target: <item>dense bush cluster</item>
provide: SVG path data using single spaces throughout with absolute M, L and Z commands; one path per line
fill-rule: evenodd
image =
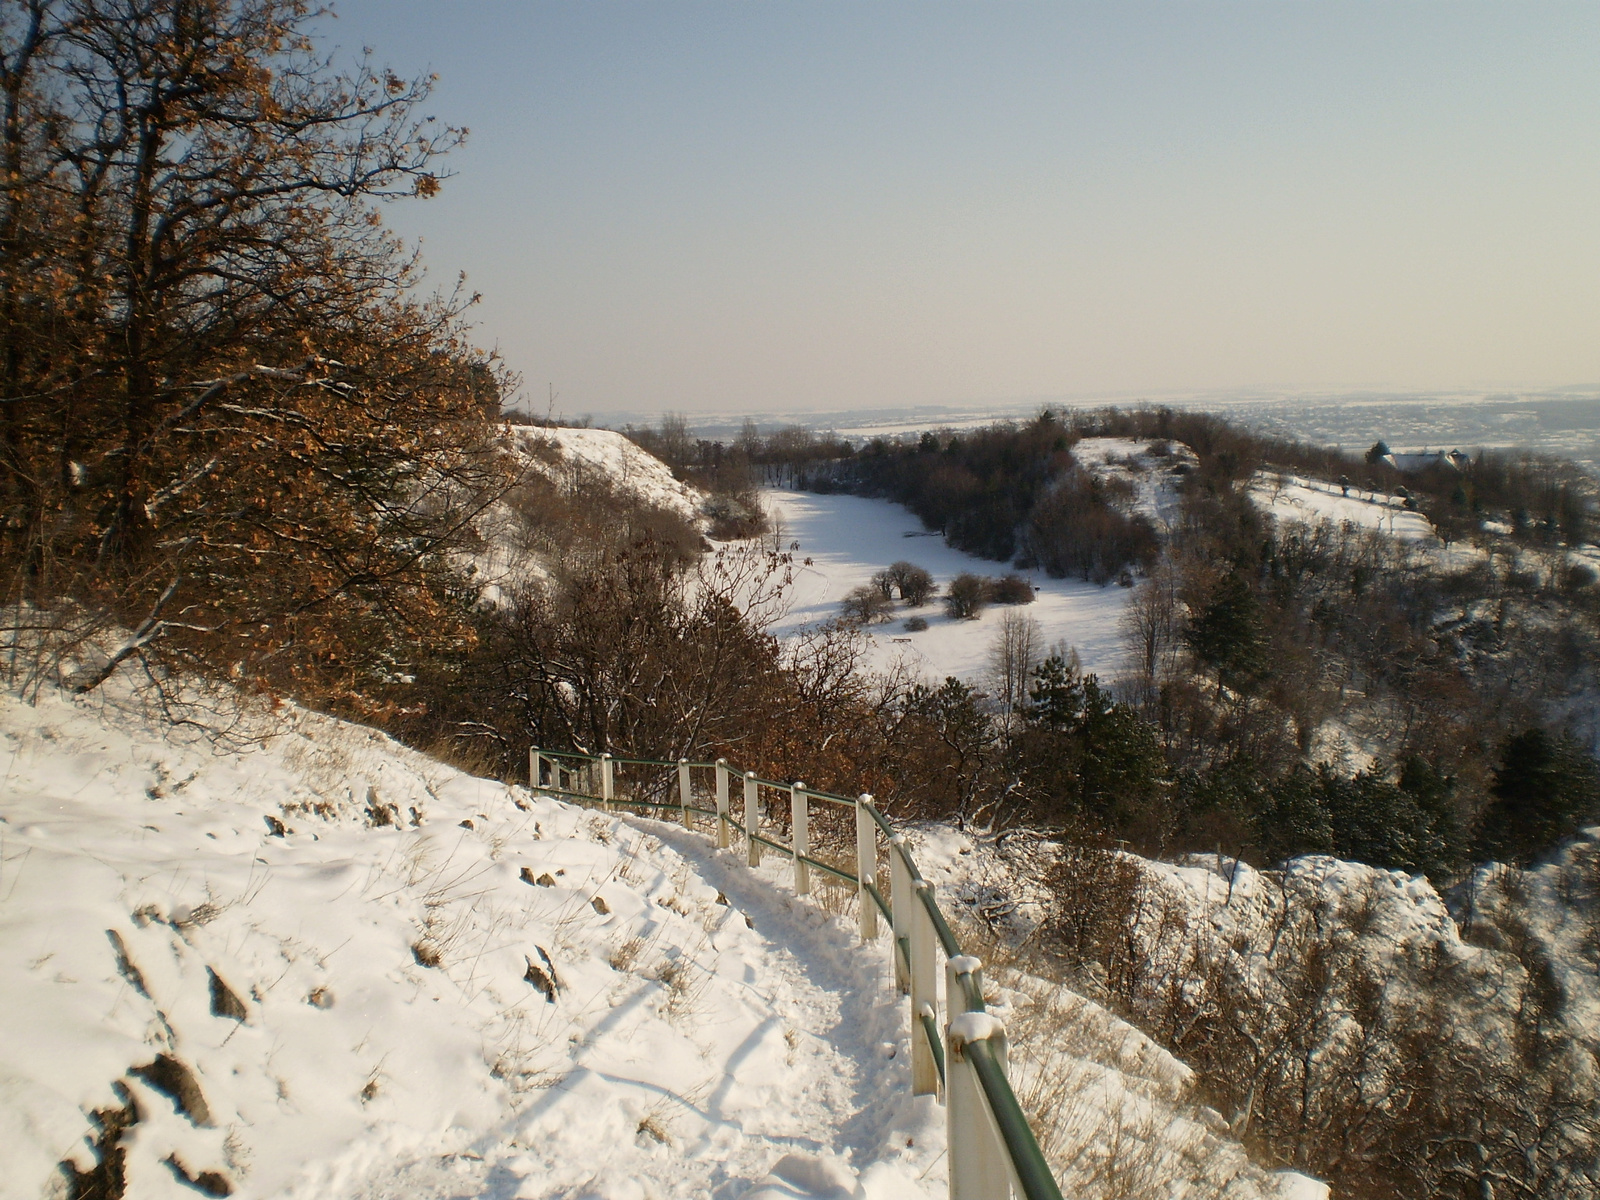
M 1228 904 L 1238 867 L 1220 860 L 1216 904 L 1240 927 L 1219 938 L 1205 907 L 1127 855 L 1074 844 L 1050 868 L 1051 909 L 1039 938 L 1050 973 L 1062 973 L 1125 1015 L 1196 1070 L 1201 1093 L 1260 1162 L 1287 1165 L 1333 1183 L 1337 1195 L 1375 1199 L 1399 1195 L 1449 1200 L 1478 1200 L 1485 1195 L 1557 1198 L 1591 1194 L 1599 1181 L 1600 1117 L 1592 1055 L 1548 949 L 1523 921 L 1527 897 L 1517 871 L 1493 879 L 1464 931 L 1489 953 L 1462 956 L 1404 937 L 1390 915 L 1413 904 L 1388 877 L 1345 873 L 1339 886 L 1324 886 L 1326 863 L 1300 862 L 1287 871 L 1252 876 L 1250 896 Z M 1600 932 L 1593 842 L 1560 868 L 1561 887 L 1574 901 L 1573 918 Z
M 7 671 L 21 688 L 57 681 L 90 690 L 127 663 L 155 682 L 179 672 L 210 675 L 372 714 L 385 682 L 408 675 L 419 656 L 460 648 L 468 592 L 449 569 L 448 551 L 478 506 L 506 482 L 488 430 L 505 381 L 491 358 L 470 348 L 458 319 L 469 299 L 419 300 L 415 259 L 379 219 L 383 200 L 439 190 L 439 157 L 464 135 L 419 113 L 432 82 L 403 79 L 366 61 L 336 72 L 309 38 L 316 11 L 294 0 L 246 0 L 190 5 L 36 0 L 0 11 L 0 157 L 0 553 Z
M 1127 496 L 1074 465 L 1070 449 L 1082 431 L 1047 412 L 1025 426 L 999 425 L 962 436 L 927 433 L 914 443 L 892 444 L 880 439 L 869 444 L 856 455 L 837 461 L 826 486 L 885 496 L 905 504 L 930 528 L 940 530 L 951 545 L 978 556 L 1038 568 L 1055 577 L 1073 575 L 1104 584 L 1130 566 L 1143 566 L 1155 556 L 1156 536 L 1148 521 L 1127 511 Z

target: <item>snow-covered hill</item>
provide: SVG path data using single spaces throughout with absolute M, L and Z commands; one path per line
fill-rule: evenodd
M 1439 545 L 1434 529 L 1424 514 L 1405 508 L 1398 498 L 1356 487 L 1343 488 L 1336 484 L 1263 470 L 1251 481 L 1250 498 L 1263 511 L 1284 522 L 1350 524 L 1360 529 L 1371 530 L 1426 548 Z
M 781 859 L 756 872 L 677 825 L 583 810 L 463 774 L 364 728 L 289 708 L 243 745 L 161 723 L 134 701 L 45 699 L 37 707 L 0 699 L 0 1012 L 0 1198 L 78 1195 L 149 1197 L 205 1192 L 254 1197 L 912 1197 L 944 1194 L 943 1109 L 906 1096 L 906 1002 L 892 990 L 883 943 L 858 947 L 852 923 L 790 893 Z M 1174 1196 L 1268 1197 L 1292 1194 L 1298 1179 L 1264 1175 L 1202 1125 L 1182 1096 L 1183 1068 L 1098 1007 L 1051 986 L 996 991 L 1001 1012 L 1042 1006 L 1080 1084 L 1070 1099 L 1080 1158 L 1172 1164 Z
M 659 510 L 701 532 L 708 526 L 704 513 L 707 499 L 700 491 L 673 478 L 670 468 L 623 435 L 608 429 L 503 425 L 501 447 L 511 457 L 510 468 L 524 482 L 476 517 L 474 547 L 459 556 L 459 565 L 471 574 L 485 604 L 499 605 L 517 591 L 550 578 L 550 528 L 538 528 L 552 519 L 539 495 L 554 493 L 567 505 L 588 508 L 590 516 L 602 521 L 619 502 Z M 562 523 L 562 514 L 557 513 L 552 520 Z
M 699 519 L 704 497 L 698 490 L 675 479 L 666 465 L 622 434 L 608 429 L 507 425 L 506 434 L 517 451 L 523 455 L 532 468 L 563 482 L 587 470 L 607 477 L 615 487 L 652 506 L 670 511 L 691 521 Z
M 62 1161 L 87 1174 L 120 1157 L 129 1197 L 180 1196 L 179 1177 L 242 1196 L 737 1196 L 787 1155 L 801 1154 L 799 1174 L 862 1176 L 869 1196 L 935 1193 L 943 1131 L 932 1110 L 901 1102 L 900 1003 L 886 985 L 882 948 L 857 949 L 849 928 L 751 875 L 682 830 L 584 811 L 459 773 L 363 728 L 296 711 L 258 745 L 232 749 L 148 721 L 136 711 L 46 700 L 37 708 L 0 700 L 5 786 L 0 805 L 0 1197 L 27 1200 L 64 1192 Z
M 1223 855 L 1194 855 L 1173 864 L 1120 853 L 1055 874 L 1059 846 L 1018 839 L 1005 848 L 931 825 L 915 831 L 918 859 L 955 909 L 993 926 L 1002 945 L 1028 946 L 1055 939 L 1055 963 L 1088 950 L 1073 979 L 1147 1029 L 1163 1031 L 1207 1078 L 1208 1092 L 1225 1111 L 1199 1114 L 1213 1129 L 1244 1135 L 1285 1161 L 1332 1161 L 1367 1185 L 1405 1173 L 1410 1195 L 1451 1194 L 1489 1178 L 1532 1195 L 1590 1195 L 1600 1173 L 1593 1156 L 1600 1069 L 1600 828 L 1591 829 L 1530 870 L 1488 865 L 1444 897 L 1425 878 L 1320 856 L 1304 856 L 1267 872 Z M 1121 1075 L 1146 1080 L 1142 1094 L 1191 1082 L 1188 1066 L 1162 1066 L 1163 1050 L 1125 1035 L 1095 1037 L 1097 1062 L 1121 1052 Z M 1122 1123 L 1182 1174 L 1181 1122 L 1152 1121 L 1141 1098 Z M 1063 1103 L 1056 1137 L 1071 1139 L 1083 1122 Z M 1029 1048 L 1042 1043 L 1025 1032 L 1037 1017 L 1025 1009 L 1011 1023 Z M 1053 989 L 1034 980 L 1019 985 L 1034 997 Z M 1064 1040 L 1072 1042 L 1089 1022 L 1079 1017 Z M 1018 1076 L 1052 1065 L 1020 1061 Z M 1227 1141 L 1210 1161 L 1227 1161 Z

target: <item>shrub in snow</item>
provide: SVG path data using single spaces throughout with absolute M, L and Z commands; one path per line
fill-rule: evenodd
M 1003 605 L 1031 604 L 1035 598 L 1035 593 L 1031 584 L 1018 574 L 1009 573 L 1001 577 L 987 580 L 985 584 L 985 599 L 991 603 Z
M 912 606 L 921 606 L 938 590 L 930 572 L 924 568 L 903 560 L 892 563 L 885 573 L 899 593 L 902 599 Z
M 946 592 L 945 605 L 948 615 L 955 619 L 972 619 L 978 616 L 984 605 L 987 591 L 986 582 L 983 578 L 971 573 L 963 572 L 952 580 Z
M 860 586 L 852 590 L 841 603 L 842 614 L 847 621 L 864 625 L 889 619 L 892 609 L 892 602 L 878 586 L 868 584 Z

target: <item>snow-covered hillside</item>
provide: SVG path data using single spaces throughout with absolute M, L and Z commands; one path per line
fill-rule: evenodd
M 659 509 L 701 530 L 706 526 L 703 510 L 707 498 L 696 489 L 675 479 L 667 466 L 624 436 L 611 430 L 580 428 L 548 428 L 509 424 L 502 427 L 504 449 L 512 456 L 511 469 L 526 481 L 537 481 L 573 503 L 606 509 L 607 501 L 619 495 L 646 508 Z M 523 511 L 518 502 L 530 489 L 520 486 L 484 510 L 475 521 L 476 540 L 472 549 L 459 555 L 459 565 L 470 573 L 485 604 L 497 605 L 529 585 L 549 580 L 549 563 L 538 547 L 538 533 L 529 526 L 545 514 Z
M 505 430 L 514 447 L 524 455 L 531 467 L 560 481 L 587 470 L 606 476 L 615 487 L 649 505 L 670 511 L 689 520 L 699 519 L 704 496 L 696 489 L 675 479 L 666 465 L 619 432 L 606 429 L 507 425 Z
M 1439 543 L 1432 526 L 1422 513 L 1405 509 L 1397 498 L 1351 486 L 1348 490 L 1327 482 L 1271 472 L 1259 472 L 1251 484 L 1250 496 L 1256 505 L 1280 521 L 1314 523 L 1352 524 L 1359 528 L 1375 530 L 1400 540 L 1431 547 Z
M 0 700 L 0 747 L 7 771 L 0 806 L 0 1198 L 26 1200 L 76 1194 L 141 1198 L 202 1192 L 254 1197 L 808 1197 L 930 1197 L 944 1194 L 943 1109 L 906 1095 L 906 1002 L 891 989 L 884 944 L 857 946 L 853 925 L 788 892 L 781 859 L 756 872 L 677 825 L 580 809 L 458 772 L 367 729 L 292 709 L 278 714 L 252 745 L 226 744 L 152 720 L 134 701 L 45 699 L 36 707 Z M 1263 1198 L 1305 1194 L 1297 1177 L 1264 1175 L 1206 1127 L 1184 1094 L 1184 1068 L 1098 1007 L 1048 985 L 995 989 L 998 1012 L 1049 1011 L 1047 1054 L 1071 1073 L 1072 1150 L 1084 1164 L 1164 1164 L 1173 1196 Z M 1027 1085 L 1029 1050 L 1017 1045 L 1021 1081 Z
M 901 1005 L 886 985 L 882 947 L 856 948 L 851 930 L 673 828 L 584 811 L 464 775 L 362 728 L 299 712 L 260 745 L 233 750 L 147 722 L 138 713 L 46 700 L 37 708 L 0 700 L 5 786 L 0 805 L 0 1198 L 30 1200 L 64 1189 L 61 1161 L 86 1174 L 124 1150 L 128 1197 L 173 1196 L 179 1176 L 242 1196 L 737 1196 L 790 1154 L 789 1173 L 862 1177 L 869 1196 L 933 1195 L 942 1189 L 942 1128 L 933 1109 L 902 1102 Z
M 1062 848 L 1021 838 L 1004 846 L 929 825 L 913 833 L 919 860 L 955 908 L 992 927 L 1003 946 L 1032 946 L 1056 938 L 1055 963 L 1087 950 L 1088 964 L 1073 975 L 1079 986 L 1182 1046 L 1223 1112 L 1199 1114 L 1216 1129 L 1252 1133 L 1256 1144 L 1285 1161 L 1332 1161 L 1366 1186 L 1405 1175 L 1405 1195 L 1459 1194 L 1489 1178 L 1532 1195 L 1590 1195 L 1600 1175 L 1593 1153 L 1600 1083 L 1600 828 L 1590 829 L 1531 870 L 1486 865 L 1444 897 L 1425 878 L 1322 856 L 1300 856 L 1269 872 L 1217 853 L 1166 863 L 1117 852 L 1054 872 Z M 1153 1076 L 1160 1049 L 1104 1036 L 1098 1044 L 1136 1050 Z
M 1182 443 L 1111 437 L 1085 437 L 1073 444 L 1072 457 L 1078 465 L 1103 480 L 1116 480 L 1125 485 L 1133 498 L 1127 507 L 1130 514 L 1144 515 L 1164 537 L 1175 526 L 1180 506 L 1180 494 L 1174 483 L 1175 478 L 1194 469 L 1198 461 L 1193 451 Z

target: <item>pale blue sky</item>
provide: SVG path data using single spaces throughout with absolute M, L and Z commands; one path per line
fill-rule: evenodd
M 418 237 L 438 278 L 462 268 L 484 296 L 479 330 L 522 375 L 539 408 L 552 381 L 567 412 L 831 409 L 1256 388 L 1496 389 L 1600 382 L 1600 5 L 1349 3 L 514 3 L 509 0 L 339 0 L 329 40 L 408 69 L 441 74 L 433 111 L 473 130 L 440 199 L 392 209 L 394 226 Z

